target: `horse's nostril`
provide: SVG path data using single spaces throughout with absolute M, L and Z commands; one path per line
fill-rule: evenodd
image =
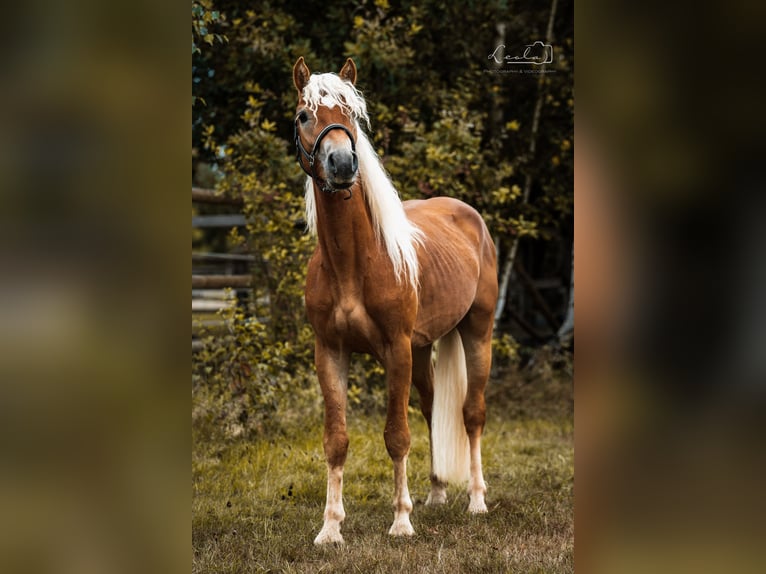
M 337 169 L 335 160 L 334 155 L 336 154 L 332 153 L 328 156 L 328 162 L 333 174 L 333 175 L 337 174 Z

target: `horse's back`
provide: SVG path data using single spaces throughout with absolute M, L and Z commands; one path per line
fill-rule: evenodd
M 416 345 L 429 343 L 441 337 L 455 326 L 471 308 L 480 305 L 494 308 L 497 286 L 496 265 L 494 244 L 480 215 L 475 209 L 455 198 L 439 197 L 426 200 L 412 200 L 403 203 L 409 219 L 419 227 L 424 235 L 423 245 L 418 249 L 420 277 L 419 309 L 413 341 Z
M 447 260 L 451 260 L 465 271 L 474 270 L 469 275 L 478 274 L 485 265 L 495 266 L 495 249 L 487 228 L 480 214 L 471 206 L 459 200 L 448 197 L 437 197 L 426 200 L 410 200 L 403 203 L 407 217 L 423 231 L 425 237 L 424 241 L 425 255 L 435 255 Z
M 407 217 L 423 229 L 435 235 L 446 232 L 451 233 L 458 230 L 468 239 L 472 239 L 477 245 L 486 232 L 486 227 L 479 213 L 471 206 L 459 200 L 448 197 L 437 197 L 425 200 L 410 200 L 403 203 Z

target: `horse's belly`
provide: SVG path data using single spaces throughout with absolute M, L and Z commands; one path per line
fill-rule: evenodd
M 463 300 L 444 298 L 442 300 L 436 301 L 432 299 L 429 304 L 420 306 L 412 338 L 412 344 L 416 347 L 421 347 L 434 342 L 453 329 L 469 310 L 471 302 L 470 300 Z

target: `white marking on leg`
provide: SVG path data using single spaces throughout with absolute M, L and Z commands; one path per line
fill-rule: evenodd
M 404 456 L 402 460 L 398 462 L 394 462 L 394 470 L 395 490 L 393 506 L 394 506 L 394 520 L 389 532 L 390 535 L 397 536 L 410 536 L 415 533 L 410 521 L 410 513 L 412 512 L 413 506 L 408 489 L 406 468 L 407 462 L 407 456 Z
M 487 507 L 484 499 L 487 488 L 483 477 L 480 446 L 481 440 L 480 436 L 471 440 L 471 454 L 470 477 L 468 485 L 469 503 L 468 511 L 471 513 L 487 513 Z
M 314 544 L 341 543 L 345 542 L 340 532 L 340 527 L 345 517 L 345 512 L 342 499 L 343 471 L 343 467 L 330 468 L 328 464 L 328 473 L 326 505 L 324 513 L 324 523 L 320 532 L 314 540 Z

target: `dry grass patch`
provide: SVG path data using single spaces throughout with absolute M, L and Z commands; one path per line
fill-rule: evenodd
M 321 437 L 321 420 L 315 416 L 306 417 L 304 424 L 283 429 L 278 435 L 253 438 L 214 438 L 203 428 L 195 429 L 192 463 L 193 509 L 193 573 L 222 572 L 434 572 L 573 572 L 573 425 L 571 407 L 565 401 L 555 409 L 530 407 L 524 418 L 508 418 L 507 412 L 519 412 L 495 396 L 490 405 L 483 450 L 489 514 L 480 516 L 467 515 L 467 497 L 462 488 L 450 487 L 448 503 L 441 507 L 426 507 L 423 503 L 429 490 L 427 429 L 419 413 L 410 414 L 413 441 L 409 467 L 410 490 L 416 505 L 411 519 L 417 535 L 408 539 L 393 539 L 386 534 L 393 516 L 390 502 L 393 494 L 392 467 L 385 450 L 382 433 L 384 418 L 379 414 L 349 413 L 351 447 L 345 473 L 344 499 L 347 517 L 342 528 L 346 543 L 343 547 L 316 548 L 312 542 L 322 523 L 326 479 Z M 547 402 L 550 389 L 541 393 Z

